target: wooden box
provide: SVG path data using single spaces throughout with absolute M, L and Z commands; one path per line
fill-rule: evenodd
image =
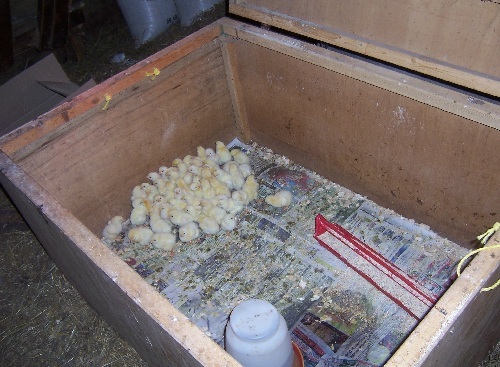
M 401 214 L 427 224 L 438 233 L 472 249 L 478 245 L 474 238 L 499 221 L 500 153 L 499 61 L 500 6 L 492 2 L 444 2 L 376 1 L 369 5 L 359 1 L 309 2 L 231 1 L 229 11 L 302 36 L 294 37 L 226 17 L 137 64 L 52 111 L 0 139 L 0 181 L 55 262 L 84 297 L 152 366 L 235 366 L 239 365 L 100 241 L 101 230 L 111 215 L 130 213 L 130 189 L 165 162 L 194 152 L 197 145 L 213 145 L 216 140 L 230 141 L 233 137 L 261 144 Z M 499 339 L 500 291 L 479 292 L 500 278 L 499 250 L 480 252 L 385 365 L 390 366 L 471 366 L 479 362 Z M 498 233 L 490 239 L 489 245 L 500 241 Z M 332 45 L 320 48 L 311 39 Z

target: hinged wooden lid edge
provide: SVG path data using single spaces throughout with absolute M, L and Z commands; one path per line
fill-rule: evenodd
M 369 2 L 357 0 L 318 0 L 294 2 L 273 0 L 229 0 L 229 12 L 237 15 L 339 47 L 483 93 L 500 97 L 500 4 L 489 1 L 424 1 L 418 3 L 408 0 L 391 1 L 387 0 L 376 0 Z

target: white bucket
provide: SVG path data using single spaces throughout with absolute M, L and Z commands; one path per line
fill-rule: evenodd
M 123 14 L 128 27 L 135 41 L 136 47 L 151 40 L 168 29 L 173 24 L 178 21 L 178 17 L 176 5 L 174 0 L 117 0 L 120 8 Z
M 192 24 L 198 14 L 213 7 L 216 4 L 222 2 L 222 0 L 176 0 L 177 9 L 180 20 L 182 26 L 187 26 Z

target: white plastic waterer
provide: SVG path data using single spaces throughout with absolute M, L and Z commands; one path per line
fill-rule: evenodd
M 254 299 L 250 299 L 241 303 L 233 309 L 226 327 L 225 344 L 226 351 L 245 367 L 261 367 L 265 366 L 274 367 L 291 367 L 293 363 L 294 357 L 291 338 L 285 321 L 283 317 L 270 302 L 262 300 Z

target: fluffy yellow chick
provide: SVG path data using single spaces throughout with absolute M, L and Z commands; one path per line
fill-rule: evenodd
M 161 249 L 168 251 L 171 251 L 174 247 L 176 243 L 176 237 L 177 236 L 172 233 L 154 233 L 152 236 L 150 243 L 156 248 Z
M 244 191 L 240 190 L 236 190 L 232 192 L 231 197 L 234 201 L 236 205 L 244 206 L 244 205 L 248 204 L 248 197 L 246 193 Z
M 239 149 L 232 149 L 231 152 L 234 161 L 239 164 L 250 164 L 250 159 L 246 153 Z
M 157 181 L 162 179 L 161 175 L 157 172 L 149 172 L 147 176 L 148 179 L 153 182 L 153 184 Z
M 207 148 L 205 152 L 206 152 L 207 161 L 212 161 L 219 165 L 222 163 L 220 158 L 214 150 L 210 148 Z
M 232 185 L 235 190 L 240 190 L 243 186 L 245 180 L 243 176 L 239 170 L 237 165 L 235 164 L 229 166 L 229 173 L 231 177 Z
M 142 185 L 139 185 L 135 186 L 132 192 L 131 199 L 132 202 L 137 199 L 142 199 L 146 198 L 147 195 L 146 194 L 142 187 Z
M 224 184 L 215 177 L 212 177 L 207 180 L 209 181 L 211 186 L 214 190 L 216 196 L 221 195 L 225 195 L 229 196 L 230 194 L 230 189 Z
M 201 146 L 198 146 L 197 149 L 197 153 L 198 157 L 199 157 L 204 160 L 207 156 L 206 155 L 205 148 Z
M 172 227 L 169 221 L 166 220 L 162 218 L 159 212 L 155 211 L 153 211 L 150 215 L 150 219 L 149 223 L 151 230 L 155 233 L 168 233 L 172 232 Z
M 281 190 L 272 195 L 267 196 L 265 200 L 267 203 L 275 207 L 284 207 L 290 205 L 292 200 L 292 195 L 290 191 L 282 190 Z
M 239 170 L 242 174 L 244 178 L 246 178 L 252 174 L 252 170 L 250 164 L 242 163 L 244 164 L 239 164 L 238 167 Z
M 120 216 L 115 216 L 109 220 L 103 231 L 103 236 L 108 239 L 114 241 L 119 235 L 122 232 L 124 219 Z
M 128 238 L 133 242 L 136 242 L 142 245 L 145 245 L 149 243 L 154 233 L 150 228 L 146 227 L 137 227 L 129 230 L 128 234 Z
M 243 183 L 242 191 L 246 193 L 248 198 L 248 202 L 250 202 L 256 199 L 258 195 L 259 184 L 258 183 L 253 175 L 251 175 L 246 178 L 244 185 Z
M 230 190 L 233 189 L 233 184 L 231 175 L 227 172 L 221 169 L 217 169 L 214 173 L 214 176 L 223 184 Z
M 174 224 L 174 225 L 181 226 L 189 222 L 195 221 L 194 220 L 194 219 L 191 215 L 186 212 L 174 209 L 172 210 L 171 210 L 169 214 L 169 218 L 170 222 Z
M 228 231 L 232 231 L 236 226 L 237 222 L 236 221 L 235 214 L 227 213 L 224 217 L 222 221 L 220 226 L 222 230 Z
M 214 168 L 206 164 L 202 166 L 200 173 L 200 177 L 203 178 L 208 179 L 214 176 L 213 175 Z
M 141 225 L 145 223 L 147 219 L 148 213 L 148 209 L 144 206 L 138 206 L 134 208 L 133 208 L 130 215 L 130 220 L 131 224 L 136 225 Z
M 166 166 L 160 166 L 158 170 L 158 172 L 162 178 L 166 178 L 167 177 L 167 173 L 169 168 Z
M 209 216 L 205 215 L 200 215 L 199 220 L 199 226 L 201 230 L 205 233 L 210 234 L 214 234 L 218 233 L 220 228 L 218 222 L 213 218 Z
M 220 225 L 226 215 L 226 211 L 222 208 L 211 204 L 204 208 L 204 213 L 214 219 Z
M 221 163 L 225 163 L 230 161 L 232 160 L 232 156 L 229 150 L 226 146 L 222 141 L 217 141 L 216 144 L 216 154 L 219 156 Z
M 179 227 L 179 239 L 183 242 L 188 242 L 197 238 L 200 236 L 200 231 L 196 223 L 192 222 L 189 222 Z

